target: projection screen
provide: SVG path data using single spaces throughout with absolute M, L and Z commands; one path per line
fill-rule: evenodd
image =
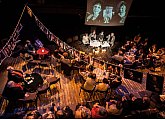
M 108 26 L 123 26 L 127 17 L 130 7 L 132 3 L 132 0 L 87 0 L 87 7 L 85 20 L 85 24 L 88 25 Z

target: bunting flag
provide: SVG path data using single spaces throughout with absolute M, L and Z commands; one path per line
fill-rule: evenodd
M 33 14 L 31 9 L 27 6 L 26 9 L 27 7 L 27 11 L 30 17 L 32 17 Z
M 78 50 L 70 46 L 66 43 L 61 40 L 46 28 L 42 22 L 36 17 L 38 16 L 35 16 L 31 9 L 27 6 L 27 10 L 29 15 L 31 16 L 33 15 L 35 19 L 35 21 L 37 25 L 40 29 L 47 37 L 50 41 L 54 41 L 57 45 L 66 51 L 67 51 L 75 58 L 76 58 L 80 57 L 80 54 L 87 55 L 87 56 L 92 56 L 90 55 L 89 55 L 82 51 L 78 51 Z M 92 59 L 91 57 L 90 58 L 89 64 L 90 62 L 97 66 L 98 64 L 98 62 L 99 64 L 101 60 L 96 59 Z M 102 65 L 104 66 L 104 70 L 107 66 L 108 65 L 104 62 L 106 61 L 102 61 L 106 64 Z
M 0 65 L 3 61 L 3 60 L 7 59 L 6 58 L 11 56 L 12 55 L 12 51 L 15 49 L 16 45 L 20 40 L 18 40 L 19 34 L 20 36 L 20 31 L 21 31 L 23 27 L 21 23 L 19 23 L 15 29 L 15 31 L 10 38 L 6 44 L 2 49 L 0 52 Z

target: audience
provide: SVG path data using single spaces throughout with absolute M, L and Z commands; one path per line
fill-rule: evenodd
M 85 106 L 80 105 L 75 111 L 75 119 L 87 119 L 91 118 L 91 113 L 90 109 Z
M 96 74 L 89 74 L 83 86 L 85 88 L 83 89 L 90 90 L 94 90 L 95 89 L 96 81 Z
M 92 108 L 91 113 L 93 119 L 102 119 L 107 117 L 107 112 L 105 108 L 105 107 L 99 105 L 99 103 L 95 103 Z
M 23 72 L 19 70 L 14 69 L 12 66 L 8 66 L 7 68 L 8 74 L 8 80 L 13 80 L 15 82 L 20 83 L 18 82 L 23 82 L 24 81 Z
M 106 91 L 110 88 L 109 83 L 109 81 L 105 78 L 104 77 L 103 82 L 97 84 L 95 88 L 95 91 Z

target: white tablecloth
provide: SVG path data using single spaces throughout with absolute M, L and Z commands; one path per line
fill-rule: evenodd
M 90 40 L 90 46 L 95 47 L 100 47 L 98 46 L 105 47 L 110 47 L 109 43 L 106 41 L 103 42 L 103 43 L 97 40 Z
M 98 47 L 102 44 L 97 40 L 90 40 L 90 46 L 97 47 Z

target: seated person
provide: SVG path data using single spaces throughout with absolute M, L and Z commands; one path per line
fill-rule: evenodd
M 84 34 L 82 40 L 83 44 L 89 44 L 89 38 L 88 33 L 85 33 L 85 36 Z
M 119 85 L 116 89 L 115 91 L 118 96 L 119 94 L 119 97 L 121 97 L 125 95 L 128 95 L 129 93 L 127 89 L 125 89 L 127 88 L 121 85 Z
M 7 94 L 8 98 L 14 100 L 20 99 L 24 98 L 27 94 L 26 95 L 22 86 L 20 86 L 22 85 L 13 81 L 9 81 L 7 84 L 7 92 L 8 90 Z
M 80 105 L 76 110 L 75 113 L 75 119 L 87 119 L 91 118 L 91 113 L 90 109 L 85 106 Z
M 94 90 L 96 83 L 96 74 L 89 74 L 83 86 L 85 88 L 83 89 L 90 90 Z
M 46 112 L 42 114 L 42 119 L 55 119 L 55 115 L 51 110 L 49 106 L 47 109 L 46 107 Z
M 146 96 L 141 97 L 143 98 L 138 98 L 132 94 L 130 94 L 130 96 L 132 103 L 132 110 L 144 110 L 149 108 L 150 102 L 148 97 Z
M 31 43 L 29 40 L 27 40 L 25 46 L 25 51 L 32 55 L 35 55 L 35 48 Z
M 105 78 L 104 77 L 103 82 L 97 84 L 95 88 L 95 91 L 107 91 L 110 86 L 109 87 L 109 83 L 107 79 Z
M 100 119 L 107 118 L 107 112 L 105 108 L 106 107 L 101 106 L 97 103 L 95 103 L 92 108 L 91 112 L 92 118 L 96 119 Z
M 36 110 L 32 110 L 34 111 L 28 111 L 24 117 L 22 118 L 25 119 L 41 119 L 42 117 L 42 115 Z
M 15 70 L 12 66 L 8 66 L 7 68 L 8 74 L 8 80 L 13 80 L 13 81 L 18 83 L 19 82 L 23 82 L 24 81 L 23 72 L 19 70 Z
M 94 68 L 94 66 L 90 64 L 86 66 L 87 72 L 88 70 L 91 74 L 93 72 Z
M 111 100 L 108 102 L 106 102 L 106 109 L 108 113 L 108 115 L 120 115 L 122 111 L 122 108 L 119 104 L 121 103 L 115 100 Z
M 67 107 L 63 107 L 63 111 L 66 116 L 65 115 L 65 119 L 73 119 L 74 118 L 73 111 L 69 106 L 65 106 Z
M 132 109 L 132 103 L 129 97 L 125 96 L 122 96 L 121 102 L 122 112 L 121 114 L 124 115 L 128 115 Z
M 122 78 L 123 77 L 119 76 L 118 77 L 110 82 L 110 88 L 115 89 L 122 84 Z

